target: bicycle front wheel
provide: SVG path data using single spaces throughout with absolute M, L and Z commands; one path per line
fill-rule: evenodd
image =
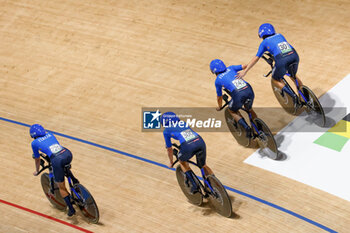
M 72 192 L 74 200 L 76 201 L 76 203 L 82 212 L 85 217 L 91 222 L 94 223 L 98 223 L 99 219 L 99 211 L 96 203 L 93 197 L 87 189 L 81 184 L 75 184 L 73 188 L 78 193 L 79 197 L 78 197 L 74 191 Z
M 203 202 L 203 197 L 202 193 L 198 192 L 194 194 L 193 195 L 190 191 L 190 186 L 186 184 L 186 175 L 182 170 L 180 165 L 178 165 L 176 169 L 176 175 L 178 183 L 182 191 L 189 201 L 191 203 L 200 206 Z M 197 177 L 192 177 L 197 181 L 199 182 Z M 199 188 L 199 183 L 198 186 Z
M 226 190 L 219 180 L 213 175 L 208 175 L 207 179 L 213 190 L 212 191 L 209 195 L 208 201 L 219 214 L 226 217 L 230 217 L 232 214 L 232 204 L 230 199 L 226 191 Z
M 61 195 L 59 191 L 59 189 L 56 183 L 54 185 L 54 193 L 52 193 L 50 192 L 51 188 L 50 178 L 48 173 L 43 173 L 41 176 L 41 183 L 43 191 L 45 195 L 52 205 L 56 208 L 60 210 L 65 210 L 67 206 L 66 205 L 64 200 Z
M 301 91 L 306 99 L 307 102 L 305 103 L 307 112 L 312 115 L 313 112 L 314 116 L 321 122 L 317 122 L 315 123 L 319 123 L 320 126 L 325 126 L 326 120 L 323 108 L 315 94 L 311 91 L 311 89 L 306 86 L 302 86 L 301 89 Z M 301 97 L 300 98 L 301 100 L 305 100 Z
M 262 151 L 270 158 L 274 160 L 278 160 L 279 159 L 279 155 L 276 141 L 275 141 L 274 137 L 269 128 L 261 119 L 257 118 L 255 120 L 254 118 L 254 123 L 256 126 L 258 130 L 258 143 Z

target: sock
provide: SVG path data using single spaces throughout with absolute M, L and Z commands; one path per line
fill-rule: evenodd
M 74 209 L 70 200 L 70 196 L 69 195 L 65 197 L 64 200 L 70 210 L 73 210 Z
M 185 173 L 187 177 L 190 181 L 195 189 L 197 186 L 193 178 L 190 170 L 186 172 Z
M 288 86 L 284 86 L 282 89 L 282 92 L 284 92 L 288 94 L 289 95 L 294 99 L 296 98 L 296 96 L 293 92 Z
M 246 136 L 249 137 L 251 136 L 251 129 L 246 122 L 244 118 L 242 118 L 237 122 L 242 125 L 246 131 Z

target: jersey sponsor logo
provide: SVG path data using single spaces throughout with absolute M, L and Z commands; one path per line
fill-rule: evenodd
M 161 113 L 158 108 L 158 110 L 156 111 L 144 111 L 143 114 L 143 128 L 146 129 L 159 129 L 161 128 L 161 124 L 160 119 Z

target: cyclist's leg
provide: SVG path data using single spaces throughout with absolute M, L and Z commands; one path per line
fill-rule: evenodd
M 249 111 L 251 114 L 253 120 L 257 118 L 257 114 L 256 113 L 253 109 L 252 107 Z
M 275 75 L 272 80 L 273 85 L 277 87 L 277 88 L 281 90 L 281 94 L 283 97 L 285 92 L 286 93 L 294 99 L 292 100 L 296 101 L 297 96 L 296 95 L 290 88 L 289 86 L 285 85 L 281 78 L 284 76 L 283 72 L 278 72 L 282 75 L 279 76 Z
M 180 166 L 183 172 L 185 173 L 191 170 L 191 169 L 188 162 L 186 161 L 178 161 L 180 162 Z
M 282 79 L 286 73 L 289 67 L 289 64 L 294 63 L 292 62 L 296 61 L 297 56 L 294 52 L 292 55 L 284 56 L 280 54 L 275 57 L 275 66 L 272 73 L 272 80 L 273 84 L 281 90 L 281 94 L 283 97 L 284 93 L 286 93 L 292 97 L 294 101 L 294 103 L 296 103 L 297 97 L 296 95 L 287 84 L 286 86 L 282 80 Z M 292 70 L 295 71 L 294 73 L 296 75 L 296 70 Z M 290 70 L 289 73 L 291 73 Z
M 228 109 L 231 115 L 237 123 L 240 119 L 242 119 L 243 118 L 240 112 L 238 111 L 240 110 L 234 111 L 229 108 L 230 109 Z
M 69 209 L 68 213 L 68 217 L 74 215 L 75 211 L 75 210 L 70 200 L 70 196 L 68 191 L 66 188 L 65 183 L 64 170 L 64 166 L 70 163 L 72 159 L 72 156 L 69 150 L 65 149 L 63 150 L 66 150 L 58 155 L 54 155 L 54 158 L 51 160 L 52 164 L 53 171 L 54 177 L 55 182 L 58 184 L 59 190 L 62 197 L 67 205 Z
M 185 181 L 188 186 L 191 184 L 191 193 L 194 193 L 198 191 L 198 187 L 193 177 L 191 168 L 189 167 L 189 163 L 185 161 L 180 161 L 180 165 L 183 172 L 185 173 L 186 177 L 186 181 Z
M 234 91 L 231 93 L 231 97 L 232 97 L 229 103 L 228 108 L 229 111 L 232 116 L 237 123 L 241 124 L 246 131 L 246 136 L 250 136 L 251 134 L 251 130 L 247 123 L 239 111 L 239 109 L 243 106 L 244 102 L 242 102 L 243 93 L 244 95 L 243 91 L 239 92 L 240 91 Z
M 187 185 L 189 185 L 189 181 L 191 184 L 191 193 L 194 193 L 198 191 L 198 188 L 196 183 L 192 175 L 192 171 L 187 161 L 193 157 L 193 143 L 192 143 L 185 142 L 180 145 L 180 152 L 178 156 L 180 164 L 182 170 L 185 174 L 187 179 L 186 180 Z
M 299 62 L 299 57 L 297 53 L 296 54 L 296 50 L 295 52 L 292 56 L 290 60 L 290 64 L 295 63 L 297 64 L 291 67 L 288 68 L 293 70 L 288 70 L 288 73 L 293 74 L 294 74 L 295 78 L 291 77 L 291 78 L 297 87 L 298 86 L 300 88 L 303 84 L 299 77 L 297 75 L 298 68 Z M 296 82 L 298 82 L 298 85 L 297 84 Z
M 211 175 L 215 174 L 213 172 L 207 164 L 206 166 L 206 145 L 203 139 L 200 137 L 198 144 L 198 148 L 197 150 L 201 152 L 199 153 L 197 153 L 196 156 L 197 163 L 199 167 L 199 168 L 203 168 L 205 176 Z
M 248 85 L 247 94 L 247 95 L 245 99 L 244 98 L 244 102 L 246 99 L 250 99 L 251 100 L 249 106 L 245 106 L 249 111 L 253 120 L 258 117 L 257 116 L 256 112 L 253 110 L 252 105 L 253 107 L 253 103 L 255 96 L 252 88 L 249 83 Z

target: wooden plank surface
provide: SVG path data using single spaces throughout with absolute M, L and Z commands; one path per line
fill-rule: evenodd
M 209 62 L 215 58 L 221 58 L 228 64 L 246 64 L 256 52 L 260 41 L 257 35 L 258 25 L 270 21 L 298 51 L 300 58 L 299 76 L 319 97 L 349 73 L 350 55 L 349 1 L 267 1 L 263 0 L 237 1 L 124 1 L 85 1 L 1 0 L 0 5 L 0 117 L 29 124 L 40 123 L 49 129 L 123 151 L 164 164 L 168 162 L 161 133 L 141 133 L 141 108 L 148 106 L 171 107 L 216 107 L 215 80 L 209 70 Z M 11 202 L 96 232 L 325 232 L 321 228 L 279 210 L 230 191 L 236 218 L 226 219 L 214 213 L 208 206 L 196 207 L 186 202 L 172 171 L 116 153 L 62 137 L 57 138 L 74 153 L 73 170 L 81 181 L 93 194 L 100 209 L 101 223 L 97 225 L 88 224 L 79 216 L 69 220 L 64 214 L 51 207 L 42 192 L 39 177 L 33 177 L 34 163 L 31 158 L 30 138 L 27 127 L 0 120 L 1 175 L 0 182 L 3 188 L 0 194 L 0 199 Z M 208 149 L 208 163 L 224 184 L 283 207 L 339 232 L 350 232 L 350 204 L 346 201 L 300 183 L 242 163 L 254 150 L 240 147 L 229 133 L 202 133 Z M 0 218 L 0 232 L 64 232 L 76 230 L 0 203 L 1 212 L 7 217 Z M 245 76 L 255 91 L 254 107 L 278 107 L 271 90 L 270 80 L 262 77 L 269 67 L 261 61 Z M 265 120 L 280 129 L 292 119 L 275 116 Z

